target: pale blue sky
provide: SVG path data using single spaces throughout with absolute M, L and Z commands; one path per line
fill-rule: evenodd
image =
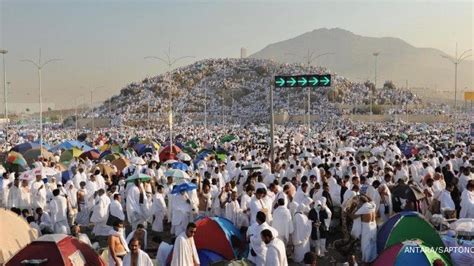
M 290 38 L 318 28 L 342 28 L 360 35 L 379 37 L 387 36 L 400 38 L 417 47 L 433 47 L 452 54 L 457 41 L 460 49 L 473 48 L 473 1 L 383 1 L 229 1 L 202 1 L 76 0 L 0 0 L 0 47 L 9 50 L 7 57 L 7 74 L 13 91 L 10 96 L 14 102 L 34 102 L 37 96 L 37 81 L 33 66 L 18 61 L 25 58 L 38 59 L 38 48 L 42 48 L 43 58 L 60 58 L 64 61 L 49 65 L 44 72 L 45 101 L 61 102 L 68 98 L 73 99 L 86 93 L 79 88 L 104 87 L 97 95 L 97 101 L 117 92 L 128 83 L 165 71 L 166 67 L 158 62 L 144 60 L 143 56 L 152 55 L 163 56 L 170 42 L 175 56 L 194 55 L 197 59 L 223 57 L 239 57 L 240 47 L 246 47 L 250 55 L 269 44 Z M 186 65 L 193 60 L 181 61 Z

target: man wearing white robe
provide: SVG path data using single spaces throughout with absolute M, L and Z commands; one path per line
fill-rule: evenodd
M 18 207 L 23 210 L 24 209 L 30 209 L 31 207 L 31 197 L 30 188 L 27 180 L 22 180 L 21 186 L 20 189 L 20 198 L 19 205 Z
M 266 247 L 262 239 L 260 234 L 263 230 L 267 229 L 271 230 L 274 237 L 278 237 L 278 232 L 266 222 L 266 214 L 260 211 L 256 215 L 256 223 L 252 224 L 249 228 L 247 232 L 247 237 L 250 241 L 250 251 L 248 257 L 249 260 L 254 263 L 258 266 L 262 266 L 265 265 Z
M 254 189 L 255 188 L 251 185 L 247 185 L 246 189 L 245 187 L 246 192 L 241 196 L 240 205 L 242 212 L 242 222 L 241 226 L 246 226 L 247 228 L 250 224 L 250 203 L 253 195 Z
M 96 199 L 96 202 L 93 208 L 92 215 L 90 221 L 95 224 L 92 232 L 97 236 L 108 236 L 111 228 L 108 226 L 106 224 L 108 218 L 108 214 L 110 202 L 110 198 L 108 197 L 103 189 L 99 189 Z
M 174 246 L 172 258 L 171 262 L 171 266 L 184 266 L 182 265 L 191 266 L 195 266 L 200 264 L 199 258 L 193 236 L 196 232 L 196 225 L 193 223 L 189 223 L 186 228 L 186 231 L 180 234 L 176 239 Z
M 262 230 L 261 235 L 262 242 L 266 244 L 267 251 L 265 257 L 265 266 L 287 266 L 288 264 L 286 253 L 285 244 L 278 238 L 273 236 L 272 231 L 268 229 L 264 229 L 266 230 Z
M 278 238 L 284 242 L 285 246 L 289 243 L 290 238 L 290 234 L 292 234 L 294 230 L 292 218 L 291 214 L 289 210 L 285 205 L 285 200 L 281 198 L 277 201 L 278 207 L 274 210 L 273 214 L 273 218 L 272 227 L 278 231 Z
M 123 266 L 130 266 L 134 265 L 145 266 L 154 266 L 154 265 L 148 254 L 140 249 L 140 241 L 136 239 L 132 239 L 130 243 L 130 248 L 131 252 L 127 254 L 124 258 L 123 262 Z
M 294 229 L 292 235 L 292 241 L 294 248 L 293 260 L 298 263 L 302 262 L 306 253 L 310 251 L 310 239 L 312 227 L 312 223 L 308 218 L 308 216 L 303 213 L 305 207 L 303 205 L 299 205 L 297 211 L 293 219 L 294 226 L 293 227 Z
M 142 185 L 138 179 L 133 184 L 129 184 L 130 188 L 129 187 L 127 195 L 126 204 L 127 216 L 128 220 L 132 226 L 132 230 L 135 230 L 139 224 L 144 224 L 147 219 L 147 216 L 145 212 L 146 208 L 147 201 L 145 192 Z
M 49 206 L 51 215 L 51 220 L 53 227 L 54 233 L 59 234 L 69 234 L 69 229 L 67 211 L 67 201 L 65 197 L 60 194 L 60 189 L 54 189 L 53 192 L 53 198 L 51 201 Z
M 99 189 L 104 189 L 105 191 L 106 187 L 105 180 L 103 176 L 101 175 L 100 168 L 99 169 L 98 167 L 94 169 L 94 173 L 95 179 L 97 183 Z
M 152 230 L 156 232 L 163 232 L 163 221 L 166 216 L 167 211 L 167 207 L 164 199 L 163 190 L 163 186 L 159 185 L 158 184 L 158 188 L 153 198 L 152 208 L 154 216 L 154 220 L 152 226 Z
M 261 188 L 257 189 L 255 194 L 253 198 L 252 198 L 249 206 L 250 210 L 250 223 L 251 225 L 255 223 L 256 219 L 256 215 L 259 211 L 263 211 L 266 214 L 267 222 L 271 223 L 271 211 L 273 207 L 274 206 L 271 206 L 272 203 L 270 199 L 266 197 L 266 191 L 264 188 Z
M 446 218 L 452 218 L 447 216 L 451 213 L 455 211 L 455 206 L 454 201 L 453 201 L 451 196 L 451 192 L 453 189 L 453 185 L 449 182 L 446 187 L 446 189 L 442 190 L 439 194 L 438 199 L 440 203 L 440 209 L 442 214 L 446 215 Z
M 361 217 L 361 241 L 362 261 L 366 263 L 372 262 L 377 256 L 376 244 L 377 226 L 375 221 L 376 213 L 376 204 L 364 197 L 361 199 L 366 201 L 355 213 L 355 217 Z
M 38 208 L 37 207 L 36 212 L 38 218 L 37 223 L 39 225 L 41 232 L 49 233 L 53 233 L 53 227 L 49 213 L 45 212 L 44 212 L 42 208 Z
M 158 241 L 158 246 L 157 250 L 156 259 L 157 265 L 162 266 L 162 265 L 166 265 L 166 262 L 173 249 L 173 245 L 165 242 L 158 238 L 157 243 Z
M 78 207 L 77 202 L 78 204 L 77 198 L 77 194 L 78 190 L 75 187 L 71 180 L 70 180 L 66 182 L 65 186 L 67 199 L 69 203 L 70 209 L 69 208 L 70 213 L 69 214 L 70 220 L 70 224 L 75 224 L 76 219 L 78 211 Z
M 174 196 L 173 199 L 172 217 L 171 222 L 172 227 L 171 232 L 177 236 L 184 232 L 189 221 L 189 217 L 191 212 L 191 203 L 186 192 L 183 192 Z
M 82 167 L 78 168 L 77 174 L 76 172 L 73 177 L 72 180 L 76 188 L 79 189 L 81 188 L 80 185 L 81 182 L 87 182 L 87 177 L 85 173 L 84 174 L 84 169 Z
M 95 179 L 95 175 L 91 175 L 90 179 L 86 182 L 85 191 L 86 192 L 85 199 L 87 208 L 90 210 L 93 208 L 95 201 L 95 192 L 99 190 L 99 188 Z
M 36 175 L 36 180 L 31 184 L 31 188 L 30 193 L 31 191 L 32 207 L 35 209 L 39 207 L 43 209 L 45 208 L 46 204 L 46 191 L 44 183 L 41 175 Z
M 241 224 L 241 211 L 239 203 L 237 200 L 237 192 L 233 191 L 231 195 L 231 201 L 226 203 L 225 208 L 225 218 L 226 218 L 232 222 L 237 228 L 240 228 Z
M 110 203 L 110 215 L 112 215 L 123 221 L 125 220 L 125 216 L 121 202 L 121 196 L 118 192 L 113 195 L 113 199 Z
M 474 181 L 469 181 L 467 185 L 467 188 L 462 192 L 461 197 L 461 201 L 460 205 L 461 207 L 460 214 L 460 218 L 474 218 Z

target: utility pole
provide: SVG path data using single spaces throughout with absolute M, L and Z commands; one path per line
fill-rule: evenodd
M 204 124 L 205 132 L 207 135 L 207 87 L 205 87 L 204 90 Z
M 7 145 L 8 139 L 8 123 L 9 125 L 8 116 L 8 109 L 7 93 L 8 95 L 7 89 L 6 70 L 5 56 L 8 52 L 7 50 L 3 49 L 1 51 L 0 49 L 0 54 L 2 54 L 3 60 L 3 69 L 4 89 L 4 96 L 5 116 L 5 122 L 6 124 L 5 129 L 5 142 Z
M 441 55 L 441 57 L 447 59 L 453 63 L 454 65 L 454 108 L 456 111 L 457 103 L 457 71 L 458 65 L 462 63 L 463 61 L 472 56 L 471 51 L 472 53 L 472 49 L 465 50 L 462 54 L 458 56 L 457 48 L 457 42 L 456 45 L 455 56 L 454 58 L 446 55 Z
M 472 53 L 472 49 L 465 50 L 462 54 L 458 56 L 458 46 L 456 42 L 455 58 L 445 55 L 441 55 L 441 57 L 447 59 L 453 63 L 454 65 L 454 118 L 455 122 L 454 129 L 454 142 L 456 142 L 457 128 L 457 69 L 459 64 L 460 64 L 466 59 L 472 56 L 471 51 Z
M 372 116 L 373 114 L 373 104 L 374 98 L 373 100 L 374 93 L 377 89 L 377 59 L 380 54 L 380 52 L 374 52 L 373 55 L 375 57 L 374 66 L 374 91 L 371 92 L 370 107 L 370 112 Z
M 154 56 L 147 56 L 143 58 L 146 59 L 151 59 L 160 61 L 164 63 L 168 66 L 168 77 L 170 74 L 172 66 L 176 64 L 179 61 L 186 58 L 196 58 L 193 56 L 184 56 L 177 58 L 172 57 L 171 54 L 171 45 L 169 44 L 168 52 L 165 52 L 166 59 L 160 57 Z M 170 102 L 169 106 L 170 106 L 169 114 L 168 118 L 169 118 L 170 149 L 170 153 L 172 153 L 172 148 L 173 144 L 172 137 L 172 123 L 173 113 L 172 109 L 173 103 L 173 99 L 172 92 L 170 91 Z M 171 77 L 170 78 L 170 89 L 171 91 L 172 90 Z
M 270 114 L 271 112 L 270 121 L 270 132 L 271 136 L 270 151 L 271 154 L 270 155 L 272 167 L 273 169 L 274 159 L 274 118 L 273 99 L 273 95 L 274 85 L 270 85 Z
M 35 61 L 28 59 L 22 60 L 20 61 L 27 62 L 28 62 L 32 64 L 37 68 L 38 76 L 39 97 L 39 102 L 40 128 L 40 145 L 43 145 L 43 120 L 42 99 L 42 69 L 48 64 L 52 62 L 59 61 L 61 61 L 61 59 L 50 59 L 43 63 L 41 61 L 41 47 L 39 50 L 39 58 L 38 62 L 33 62 Z M 41 149 L 41 157 L 42 155 L 42 150 L 44 149 Z
M 328 55 L 333 55 L 336 53 L 330 52 L 319 54 L 315 54 L 315 52 L 308 49 L 307 51 L 307 55 L 302 57 L 304 58 L 302 59 L 306 59 L 306 64 L 309 72 L 312 63 L 317 59 L 323 56 Z M 310 88 L 308 88 L 307 97 L 308 107 L 307 116 L 305 116 L 308 121 L 308 132 L 312 131 L 311 130 L 311 126 L 310 117 L 311 116 L 310 111 Z M 290 53 L 285 53 L 286 55 L 290 55 L 297 56 L 296 54 Z M 288 111 L 289 109 L 289 94 L 288 92 Z

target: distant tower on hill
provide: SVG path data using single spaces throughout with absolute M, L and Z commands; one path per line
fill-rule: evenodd
M 241 54 L 240 56 L 241 60 L 242 58 L 246 58 L 247 56 L 247 49 L 243 47 L 242 46 L 240 53 Z

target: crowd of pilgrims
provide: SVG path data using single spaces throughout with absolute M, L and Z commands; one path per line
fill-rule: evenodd
M 399 147 L 403 144 L 398 132 L 415 132 L 417 128 L 404 124 L 364 124 L 341 120 L 309 132 L 303 127 L 276 127 L 275 162 L 271 164 L 267 128 L 254 126 L 234 128 L 189 126 L 175 127 L 175 134 L 179 134 L 178 142 L 194 140 L 200 148 L 226 150 L 227 156 L 223 161 L 212 155 L 198 162 L 192 160 L 184 161 L 189 167 L 190 182 L 195 183 L 199 189 L 175 194 L 170 194 L 177 181 L 163 173 L 171 166 L 159 160 L 158 151 L 144 155 L 124 170 L 111 176 L 105 175 L 97 165 L 100 161 L 74 160 L 69 167 L 73 177 L 63 184 L 60 174 L 46 177 L 40 171 L 33 180 L 20 180 L 19 173 L 4 170 L 0 188 L 0 206 L 10 209 L 21 215 L 41 234 L 59 233 L 70 234 L 97 248 L 107 248 L 110 265 L 131 265 L 131 260 L 140 260 L 140 265 L 152 265 L 148 247 L 150 237 L 167 231 L 177 238 L 169 243 L 153 237 L 159 243 L 155 258 L 159 265 L 164 265 L 172 249 L 172 265 L 195 265 L 200 263 L 192 236 L 197 230 L 193 221 L 199 216 L 221 216 L 227 218 L 245 235 L 249 245 L 248 259 L 258 265 L 287 265 L 289 261 L 313 265 L 317 257 L 325 257 L 330 246 L 329 232 L 349 231 L 360 240 L 360 255 L 353 247 L 347 255 L 350 263 L 370 263 L 376 258 L 376 229 L 395 213 L 405 210 L 417 211 L 429 220 L 436 215 L 447 219 L 474 218 L 474 157 L 470 138 L 465 135 L 460 143 L 446 144 L 443 131 L 444 125 L 424 126 L 425 131 L 407 137 L 403 142 L 413 145 L 412 154 L 407 156 Z M 142 129 L 109 129 L 88 135 L 96 148 L 112 140 L 125 145 L 132 136 L 165 138 L 168 133 Z M 399 186 L 415 186 L 424 196 L 421 200 L 411 201 L 392 194 Z M 59 130 L 45 134 L 45 141 L 73 138 L 75 131 Z M 38 158 L 34 164 L 37 168 L 46 167 L 56 168 L 61 151 L 57 151 L 52 159 Z M 127 178 L 141 173 L 151 176 L 152 180 L 125 182 Z M 239 136 L 236 141 L 221 143 L 221 137 L 228 134 Z M 90 241 L 101 237 L 109 238 L 105 247 Z M 16 136 L 10 136 L 15 145 L 25 140 L 18 131 Z M 138 257 L 130 257 L 130 250 L 139 250 Z M 127 154 L 132 160 L 137 154 Z

